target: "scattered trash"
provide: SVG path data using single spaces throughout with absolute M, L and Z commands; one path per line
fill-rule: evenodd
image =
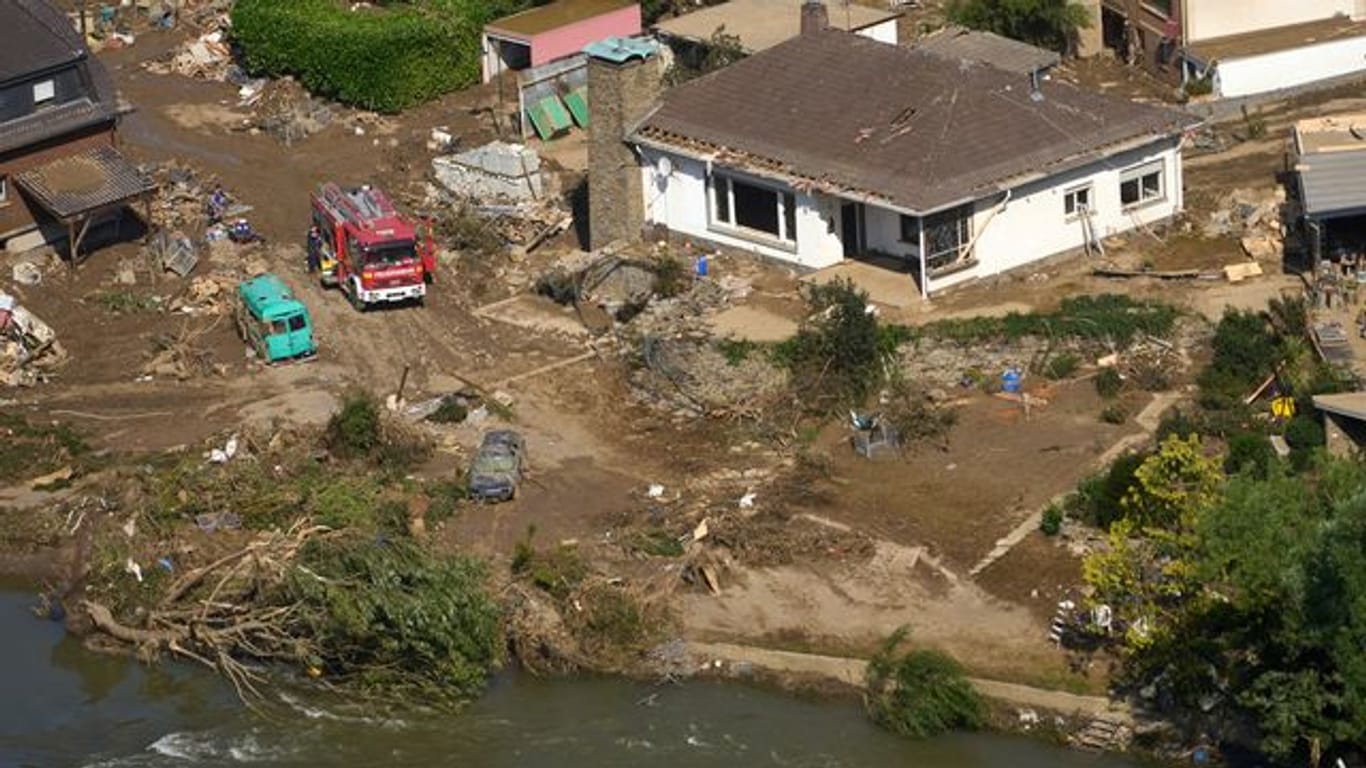
M 655 484 L 651 484 L 647 491 L 647 497 L 653 499 L 657 499 L 663 496 L 665 489 L 664 485 Z
M 739 508 L 744 509 L 754 508 L 756 496 L 755 492 L 750 491 L 746 493 L 739 499 L 738 504 Z
M 163 557 L 158 559 L 157 564 L 164 570 L 168 572 L 173 572 L 174 568 L 173 563 L 170 557 Z
M 74 471 L 70 465 L 57 470 L 31 479 L 28 483 L 29 490 L 37 490 L 62 482 L 69 480 L 73 475 Z
M 141 567 L 131 558 L 127 558 L 125 565 L 125 571 L 128 573 L 133 575 L 139 583 L 143 583 L 143 577 Z
M 714 595 L 719 595 L 721 591 L 717 574 L 714 568 L 709 565 L 701 565 L 699 570 L 708 589 Z
M 12 272 L 12 278 L 14 283 L 25 286 L 35 286 L 41 284 L 43 275 L 37 264 L 27 261 L 22 261 L 13 265 Z
M 238 437 L 234 435 L 227 441 L 222 449 L 212 449 L 209 454 L 209 462 L 217 464 L 225 464 L 235 456 L 238 450 Z
M 171 232 L 159 231 L 152 238 L 147 247 L 149 253 L 162 270 L 172 272 L 181 277 L 187 276 L 198 263 L 199 257 L 190 238 L 178 231 Z
M 136 515 L 128 519 L 120 528 L 127 538 L 131 539 L 135 537 L 137 529 L 136 520 Z
M 1264 273 L 1261 265 L 1256 261 L 1245 262 L 1227 265 L 1223 268 L 1224 273 L 1227 279 L 1231 283 L 1237 283 L 1247 278 L 1260 276 Z M 1249 253 L 1254 259 L 1259 258 L 1269 258 L 1269 255 L 1263 256 L 1258 256 L 1255 254 Z
M 218 530 L 235 530 L 241 527 L 241 520 L 237 514 L 229 512 L 217 512 L 200 514 L 195 517 L 196 526 L 206 533 L 212 533 Z
M 708 535 L 709 531 L 708 520 L 705 518 L 699 522 L 692 532 L 691 539 L 694 542 L 700 541 Z
M 52 328 L 21 306 L 13 296 L 0 292 L 0 384 L 11 386 L 32 386 L 46 378 L 49 372 L 64 362 L 67 356 Z

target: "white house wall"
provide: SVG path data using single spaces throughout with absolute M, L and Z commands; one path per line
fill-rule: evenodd
M 894 45 L 898 44 L 897 18 L 893 18 L 858 30 L 856 34 L 881 42 Z M 831 13 L 838 13 L 837 9 Z
M 1003 197 L 999 194 L 977 203 L 974 215 L 974 232 L 979 233 L 975 248 L 978 258 L 977 267 L 930 281 L 929 290 L 936 291 L 976 278 L 991 276 L 1061 253 L 1085 247 L 1085 240 L 1080 220 L 1066 216 L 1063 197 L 1068 190 L 1090 184 L 1092 191 L 1092 218 L 1097 236 L 1103 238 L 1167 219 L 1182 209 L 1182 182 L 1177 139 L 1170 139 L 1013 189 L 1005 207 L 993 217 L 990 213 Z M 1164 164 L 1163 196 L 1160 200 L 1125 211 L 1120 202 L 1120 176 L 1123 171 L 1159 160 Z
M 1362 36 L 1332 41 L 1255 56 L 1223 60 L 1217 63 L 1215 79 L 1215 93 L 1219 96 L 1229 98 L 1258 94 L 1366 71 L 1366 36 Z
M 839 229 L 839 202 L 824 196 L 795 192 L 797 233 L 795 249 L 740 236 L 709 226 L 709 203 L 706 181 L 706 165 L 702 161 L 669 154 L 671 168 L 667 178 L 660 172 L 659 151 L 642 149 L 646 221 L 666 226 L 671 232 L 815 269 L 831 265 L 843 260 Z M 743 179 L 745 174 L 723 169 Z M 755 178 L 770 186 L 782 186 Z
M 1328 19 L 1338 15 L 1350 16 L 1356 12 L 1355 0 L 1191 0 L 1185 3 L 1187 40 L 1193 42 L 1282 26 Z

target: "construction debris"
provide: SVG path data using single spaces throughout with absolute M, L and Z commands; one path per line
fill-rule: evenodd
M 163 230 L 153 235 L 147 247 L 149 255 L 162 271 L 172 272 L 181 277 L 187 276 L 198 263 L 199 258 L 192 240 L 180 231 L 170 232 Z
M 157 74 L 175 74 L 199 79 L 223 81 L 228 79 L 229 68 L 233 66 L 231 49 L 226 42 L 226 34 L 223 29 L 215 29 L 188 41 L 180 48 L 162 59 L 144 63 L 145 70 Z
M 433 172 L 438 182 L 457 197 L 489 202 L 539 200 L 545 196 L 540 157 L 535 151 L 523 145 L 495 141 L 483 146 L 457 154 L 437 157 L 432 160 Z
M 1224 198 L 1202 227 L 1202 234 L 1209 238 L 1230 237 L 1237 238 L 1248 257 L 1256 261 L 1277 261 L 1283 252 L 1287 231 L 1285 225 L 1286 194 L 1284 188 L 1278 187 L 1266 190 L 1235 189 Z
M 51 372 L 68 358 L 52 328 L 18 304 L 13 296 L 0 292 L 0 383 L 9 386 L 32 386 L 47 379 Z

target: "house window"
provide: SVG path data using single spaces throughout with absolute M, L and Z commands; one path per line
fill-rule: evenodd
M 960 260 L 964 250 L 972 241 L 973 223 L 972 225 L 973 205 L 967 204 L 956 208 L 930 215 L 924 218 L 925 256 L 927 268 L 931 271 L 949 266 Z
M 1121 172 L 1120 178 L 1120 196 L 1122 205 L 1127 208 L 1134 207 L 1159 200 L 1163 197 L 1163 166 L 1160 161 Z
M 915 217 L 904 215 L 900 215 L 900 238 L 901 242 L 912 244 L 918 244 L 919 240 L 919 220 Z
M 1143 0 L 1143 5 L 1149 10 L 1165 18 L 1170 18 L 1172 14 L 1172 0 Z
M 42 105 L 55 99 L 56 92 L 54 80 L 47 80 L 36 83 L 33 87 L 33 100 L 35 105 Z
M 1088 213 L 1094 210 L 1092 206 L 1092 188 L 1090 184 L 1065 191 L 1064 196 L 1064 206 L 1065 216 L 1074 217 L 1083 213 Z
M 793 193 L 746 181 L 724 174 L 713 174 L 711 178 L 712 218 L 713 223 L 750 231 L 791 243 L 796 241 L 796 205 Z
M 8 203 L 8 177 L 6 176 L 0 175 L 0 207 Z

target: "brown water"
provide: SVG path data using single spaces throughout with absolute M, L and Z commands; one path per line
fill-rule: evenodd
M 803 700 L 735 684 L 696 682 L 661 687 L 602 678 L 545 681 L 514 673 L 495 678 L 488 694 L 463 714 L 449 715 L 409 710 L 380 713 L 338 699 L 286 694 L 259 714 L 244 709 L 220 680 L 202 669 L 173 664 L 148 669 L 128 660 L 88 653 L 55 623 L 35 619 L 29 612 L 30 594 L 0 590 L 0 766 L 357 766 L 463 766 L 537 768 L 780 766 L 792 768 L 894 767 L 943 768 L 1124 768 L 1131 763 L 1057 749 L 1025 739 L 983 734 L 958 735 L 922 742 L 900 739 L 872 727 L 852 703 Z

